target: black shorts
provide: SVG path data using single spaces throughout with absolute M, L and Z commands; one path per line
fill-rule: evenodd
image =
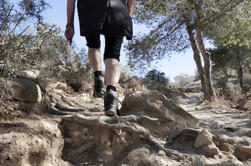
M 123 36 L 105 35 L 104 34 L 105 40 L 105 47 L 104 56 L 104 60 L 107 59 L 111 58 L 116 59 L 119 61 L 120 55 L 121 46 L 123 42 Z M 100 36 L 100 34 L 98 33 L 95 33 L 86 35 L 85 36 L 87 42 L 87 46 L 90 48 L 95 48 L 99 49 L 101 45 Z

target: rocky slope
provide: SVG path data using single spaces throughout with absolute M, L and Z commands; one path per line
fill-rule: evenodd
M 177 104 L 170 98 L 157 91 L 150 91 L 141 86 L 136 88 L 129 83 L 127 87 L 119 88 L 119 96 L 121 111 L 121 117 L 108 117 L 104 115 L 102 99 L 94 99 L 89 94 L 80 92 L 73 92 L 66 84 L 49 80 L 19 80 L 8 81 L 1 103 L 0 140 L 0 165 L 7 166 L 20 166 L 35 165 L 48 166 L 81 165 L 99 166 L 104 165 L 143 166 L 147 165 L 152 166 L 180 165 L 190 166 L 213 165 L 251 165 L 250 112 L 244 112 L 219 105 L 197 104 L 200 100 L 200 93 L 189 93 L 181 96 Z M 26 81 L 35 85 L 33 89 L 27 87 Z M 36 100 L 31 95 L 36 96 Z

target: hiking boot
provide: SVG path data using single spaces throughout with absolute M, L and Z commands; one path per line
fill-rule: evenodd
M 94 77 L 94 86 L 93 97 L 95 98 L 99 98 L 103 97 L 105 92 L 104 83 L 104 77 L 102 76 L 98 76 L 100 77 Z
M 117 102 L 117 92 L 110 89 L 111 90 L 106 91 L 105 94 L 104 99 L 104 103 L 105 115 L 110 116 L 114 116 L 119 115 L 118 107 Z

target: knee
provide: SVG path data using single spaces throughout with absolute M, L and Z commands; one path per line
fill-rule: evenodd
M 117 61 L 118 63 L 120 60 L 120 54 L 114 55 L 110 55 L 104 54 L 104 61 L 108 61 L 106 60 L 110 61 L 112 59 Z
M 114 58 L 106 58 L 104 61 L 104 62 L 106 66 L 110 66 L 119 67 L 120 66 L 119 61 L 118 59 Z

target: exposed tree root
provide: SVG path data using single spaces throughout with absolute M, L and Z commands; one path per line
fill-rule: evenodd
M 165 148 L 164 146 L 160 144 L 158 140 L 153 136 L 142 129 L 142 127 L 138 128 L 137 128 L 136 124 L 131 126 L 130 122 L 134 123 L 139 121 L 146 120 L 154 122 L 158 121 L 158 119 L 145 116 L 141 116 L 139 117 L 131 115 L 129 116 L 120 117 L 94 116 L 90 117 L 77 113 L 76 113 L 72 115 L 62 116 L 63 119 L 68 120 L 72 120 L 75 122 L 83 123 L 87 125 L 98 127 L 107 128 L 113 130 L 121 130 L 126 132 L 130 132 L 140 137 L 145 139 L 154 145 L 159 149 L 164 151 L 170 158 L 177 160 L 182 158 L 181 153 L 180 155 L 177 151 Z

